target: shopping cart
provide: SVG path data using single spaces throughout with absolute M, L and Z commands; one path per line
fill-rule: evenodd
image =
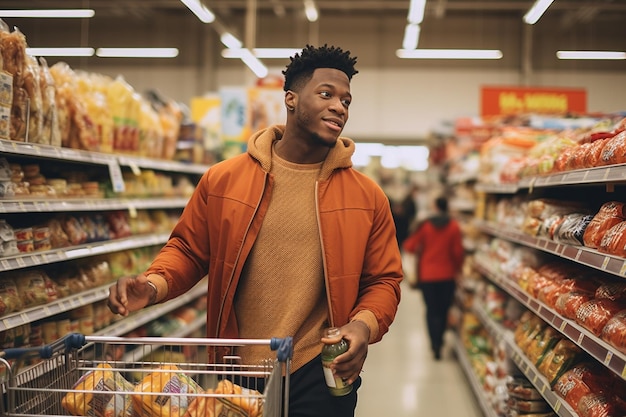
M 4 375 L 0 374 L 2 391 L 0 399 L 0 414 L 9 417 L 61 416 L 84 415 L 104 417 L 205 417 L 212 416 L 245 417 L 288 417 L 289 379 L 291 358 L 293 351 L 292 338 L 252 339 L 231 339 L 85 336 L 80 334 L 71 334 L 51 344 L 40 348 L 8 349 L 0 353 L 0 368 L 4 368 Z M 258 364 L 243 363 L 238 353 L 240 349 L 247 346 L 267 347 L 268 359 Z

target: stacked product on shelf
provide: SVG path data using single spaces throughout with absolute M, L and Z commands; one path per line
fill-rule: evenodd
M 476 185 L 476 226 L 484 235 L 477 242 L 473 257 L 476 270 L 511 299 L 518 301 L 526 310 L 513 329 L 498 322 L 488 305 L 495 300 L 492 290 L 485 292 L 477 317 L 496 343 L 504 342 L 514 363 L 550 407 L 546 412 L 564 417 L 625 416 L 626 365 L 626 220 L 623 195 L 626 166 L 626 120 L 622 114 L 581 118 L 557 118 L 535 117 L 525 120 L 524 126 L 499 126 L 480 149 L 481 164 Z

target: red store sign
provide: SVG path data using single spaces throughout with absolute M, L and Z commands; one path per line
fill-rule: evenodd
M 522 114 L 539 114 L 562 115 L 567 113 L 582 114 L 587 113 L 587 98 L 585 89 L 565 88 L 517 87 L 501 87 L 483 86 L 481 90 L 481 116 L 492 116 Z

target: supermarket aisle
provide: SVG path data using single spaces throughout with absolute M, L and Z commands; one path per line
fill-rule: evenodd
M 482 415 L 469 385 L 456 359 L 448 337 L 441 361 L 434 361 L 430 352 L 425 325 L 423 301 L 420 292 L 411 289 L 403 282 L 402 299 L 396 319 L 390 330 L 381 343 L 371 346 L 362 376 L 364 381 L 359 393 L 359 400 L 356 416 L 361 417 L 381 417 L 386 416 L 403 417 L 407 416 L 450 417 L 478 417 Z

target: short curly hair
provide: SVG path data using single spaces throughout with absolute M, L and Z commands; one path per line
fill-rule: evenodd
M 343 51 L 340 47 L 326 45 L 319 47 L 315 47 L 308 45 L 303 49 L 301 53 L 297 53 L 292 57 L 290 57 L 291 62 L 282 73 L 285 78 L 283 91 L 293 90 L 297 90 L 312 77 L 314 70 L 320 68 L 330 68 L 339 70 L 343 72 L 347 75 L 349 80 L 359 72 L 354 68 L 357 58 L 350 56 L 350 51 Z

